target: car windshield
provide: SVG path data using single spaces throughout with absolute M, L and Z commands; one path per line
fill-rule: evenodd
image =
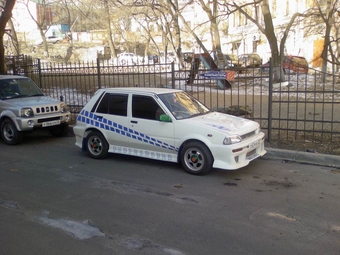
M 200 102 L 193 97 L 188 94 L 184 92 L 178 92 L 174 93 L 160 94 L 159 97 L 173 115 L 176 119 L 183 119 L 192 117 L 205 114 L 209 112 L 210 112 L 210 110 Z
M 44 95 L 38 87 L 32 80 L 24 78 L 20 78 L 18 79 L 12 78 L 14 79 L 4 79 L 0 80 L 0 96 L 1 100 L 23 97 L 44 96 Z

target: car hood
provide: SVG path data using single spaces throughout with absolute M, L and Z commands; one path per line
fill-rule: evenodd
M 231 115 L 218 112 L 212 112 L 202 116 L 198 116 L 187 120 L 190 121 L 195 125 L 199 126 L 203 128 L 209 129 L 221 132 L 228 134 L 236 134 L 241 135 L 255 130 L 260 126 L 257 122 L 243 118 Z
M 29 107 L 47 105 L 55 104 L 59 104 L 60 102 L 60 101 L 47 96 L 36 96 L 34 97 L 26 97 L 18 98 L 3 100 L 3 102 L 7 104 L 16 105 L 22 107 Z

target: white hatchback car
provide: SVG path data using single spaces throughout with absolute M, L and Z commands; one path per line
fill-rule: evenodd
M 238 169 L 247 165 L 256 158 L 265 154 L 264 143 L 265 136 L 257 122 L 243 118 L 211 111 L 197 100 L 182 90 L 159 88 L 110 88 L 98 90 L 81 111 L 77 117 L 77 122 L 73 129 L 76 139 L 76 145 L 89 153 L 90 156 L 97 159 L 106 157 L 109 152 L 173 162 L 181 163 L 185 170 L 191 174 L 202 175 L 207 173 L 213 168 L 229 170 Z

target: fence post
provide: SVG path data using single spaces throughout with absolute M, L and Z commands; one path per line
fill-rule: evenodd
M 268 131 L 267 140 L 270 144 L 271 139 L 272 127 L 272 100 L 273 82 L 273 62 L 272 58 L 270 58 L 269 65 L 269 83 L 268 108 Z
M 12 64 L 13 68 L 12 66 L 13 70 L 13 74 L 16 75 L 18 74 L 16 66 L 16 61 L 14 56 L 12 56 Z
M 41 62 L 40 58 L 37 59 L 38 71 L 38 76 L 39 84 L 38 84 L 40 88 L 41 86 L 42 81 L 41 83 L 42 76 L 41 67 Z
M 101 87 L 101 80 L 100 65 L 100 61 L 98 57 L 97 59 L 97 67 L 98 81 L 98 89 L 102 88 Z
M 173 60 L 171 63 L 171 72 L 172 76 L 171 79 L 172 77 L 171 81 L 172 85 L 172 89 L 175 89 L 175 69 L 174 71 L 175 67 L 174 69 L 175 65 Z

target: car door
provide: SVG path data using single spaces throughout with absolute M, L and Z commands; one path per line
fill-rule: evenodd
M 176 162 L 178 149 L 174 145 L 174 123 L 161 121 L 159 120 L 159 116 L 164 113 L 162 108 L 152 95 L 147 95 L 131 94 L 131 110 L 130 127 L 133 131 L 129 139 L 131 148 L 132 147 L 134 155 L 144 157 Z
M 127 114 L 128 104 L 128 94 L 120 93 L 106 93 L 101 100 L 98 105 L 96 109 L 96 113 L 97 117 L 100 121 L 98 125 L 100 129 L 106 138 L 112 152 L 121 153 L 127 154 L 129 145 L 128 133 L 129 125 Z

